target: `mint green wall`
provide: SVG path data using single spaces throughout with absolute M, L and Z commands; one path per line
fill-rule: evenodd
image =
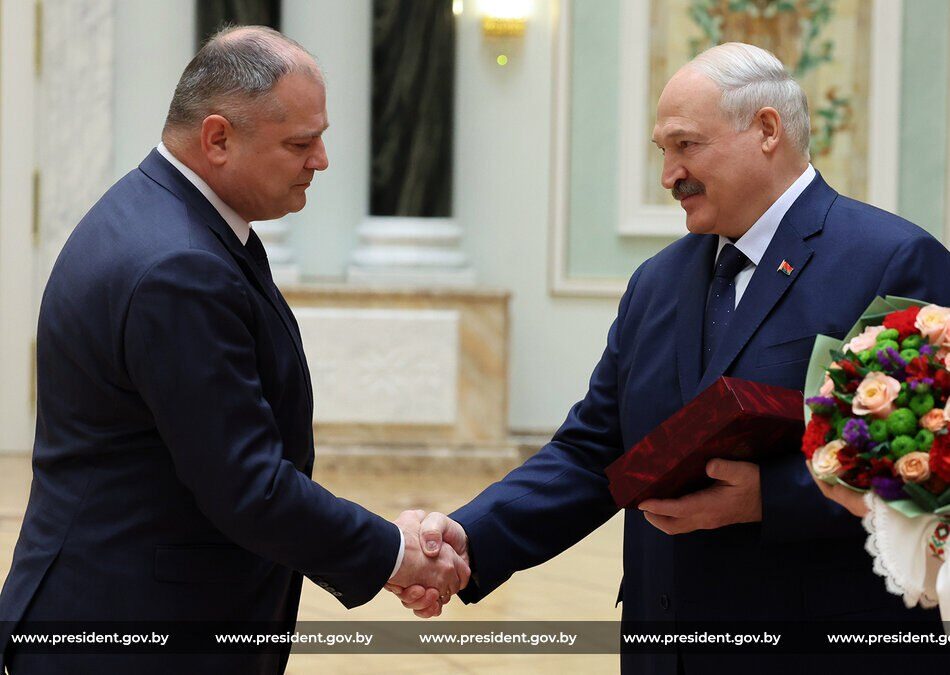
M 950 49 L 950 4 L 945 0 L 905 0 L 904 10 L 899 191 L 899 211 L 901 215 L 923 227 L 948 244 L 944 231 L 947 213 L 947 184 L 948 104 L 948 56 Z
M 577 278 L 628 277 L 635 267 L 669 243 L 670 239 L 620 236 L 617 232 L 618 145 L 619 17 L 620 0 L 573 0 L 571 80 L 570 204 L 568 223 L 568 275 Z M 950 51 L 950 4 L 945 0 L 905 0 L 902 67 L 899 213 L 943 239 L 947 208 L 948 58 Z
M 622 237 L 617 235 L 619 124 L 618 90 L 619 72 L 619 30 L 620 0 L 573 0 L 573 43 L 571 68 L 570 157 L 570 176 L 568 270 L 571 277 L 597 278 L 628 277 L 639 264 L 672 242 L 672 238 Z

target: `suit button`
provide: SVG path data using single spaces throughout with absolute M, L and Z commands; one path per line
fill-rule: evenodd
M 663 593 L 660 597 L 660 603 L 661 607 L 665 610 L 669 609 L 671 604 L 669 596 Z

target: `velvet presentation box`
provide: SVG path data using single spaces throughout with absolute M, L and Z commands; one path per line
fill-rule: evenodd
M 661 424 L 606 469 L 611 494 L 620 508 L 632 507 L 649 498 L 672 498 L 679 497 L 712 484 L 705 472 L 706 461 L 713 458 L 753 461 L 783 453 L 799 451 L 804 429 L 803 394 L 799 391 L 722 376 L 689 403 Z

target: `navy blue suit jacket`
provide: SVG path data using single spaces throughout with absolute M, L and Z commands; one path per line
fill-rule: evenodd
M 616 513 L 604 473 L 605 467 L 723 374 L 800 390 L 816 333 L 842 337 L 875 296 L 891 294 L 950 305 L 950 254 L 943 245 L 911 222 L 839 195 L 817 176 L 786 214 L 743 295 L 721 345 L 705 373 L 701 372 L 701 346 L 704 311 L 718 240 L 715 235 L 687 235 L 647 261 L 632 275 L 584 399 L 574 406 L 550 443 L 517 469 L 453 514 L 468 533 L 477 581 L 460 595 L 465 601 L 478 601 L 518 571 L 540 564 L 574 544 Z M 858 519 L 823 497 L 811 479 L 800 453 L 761 463 L 763 521 L 670 537 L 650 525 L 636 508 L 625 513 L 624 574 L 621 591 L 624 621 L 805 619 L 853 616 L 912 616 L 897 597 L 888 594 L 863 548 L 863 531 Z M 676 655 L 624 659 L 625 671 L 675 673 Z M 683 655 L 689 672 L 702 669 L 703 659 Z M 795 269 L 789 277 L 777 270 L 784 259 Z
M 302 578 L 305 574 L 351 608 L 374 597 L 392 573 L 400 540 L 397 527 L 355 504 L 336 497 L 310 479 L 314 458 L 310 378 L 297 325 L 282 297 L 251 260 L 235 234 L 198 190 L 155 151 L 108 191 L 76 227 L 55 264 L 42 301 L 37 337 L 38 401 L 31 494 L 11 569 L 0 595 L 0 618 L 7 630 L 17 621 L 250 620 L 295 624 Z M 286 663 L 287 653 L 229 659 L 191 656 L 174 668 L 156 661 L 156 672 L 280 672 Z M 28 672 L 77 672 L 77 665 L 57 666 L 48 658 L 30 662 Z M 123 670 L 112 656 L 104 670 L 90 657 L 82 662 L 92 671 Z M 145 663 L 139 658 L 132 662 L 139 673 Z

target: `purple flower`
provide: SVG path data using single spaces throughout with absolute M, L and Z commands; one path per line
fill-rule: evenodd
M 919 349 L 919 354 L 927 356 L 932 356 L 934 352 L 933 347 L 929 344 L 923 344 Z
M 864 420 L 856 418 L 852 418 L 844 426 L 842 432 L 842 437 L 848 444 L 857 448 L 862 448 L 870 439 L 868 424 Z
M 816 396 L 806 399 L 805 403 L 811 408 L 812 412 L 819 414 L 827 414 L 833 411 L 836 407 L 835 399 L 831 397 Z
M 903 482 L 898 478 L 883 476 L 878 476 L 871 479 L 871 486 L 874 492 L 878 494 L 882 499 L 890 501 L 907 497 L 903 490 Z
M 895 367 L 899 368 L 903 368 L 907 366 L 907 361 L 902 358 L 898 350 L 897 350 L 892 347 L 888 347 L 886 351 Z

